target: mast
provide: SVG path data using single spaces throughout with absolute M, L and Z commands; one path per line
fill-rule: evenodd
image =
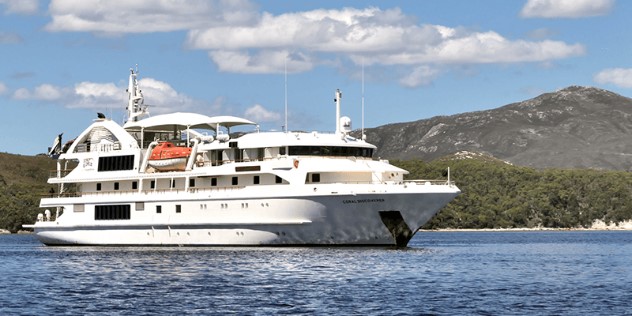
M 128 93 L 128 104 L 126 109 L 128 118 L 126 122 L 134 122 L 138 121 L 138 117 L 144 115 L 148 114 L 147 110 L 147 106 L 144 105 L 144 100 L 141 89 L 138 84 L 137 76 L 138 70 L 130 69 L 130 73 L 128 87 L 127 91 Z
M 364 128 L 365 114 L 364 109 L 365 111 L 365 105 L 364 100 L 365 102 L 364 93 L 365 95 L 364 82 L 364 59 L 363 57 L 362 64 L 362 74 L 361 99 L 361 113 L 362 117 L 361 118 L 362 122 L 361 127 L 361 140 L 366 140 L 366 137 L 364 132 Z
M 335 96 L 334 101 L 336 104 L 336 128 L 335 132 L 336 134 L 340 134 L 340 100 L 342 96 L 342 94 L 340 90 L 338 88 L 335 93 Z
M 289 132 L 288 125 L 288 109 L 287 90 L 287 55 L 286 58 L 284 62 L 284 87 L 285 113 L 285 122 L 284 126 L 285 132 Z

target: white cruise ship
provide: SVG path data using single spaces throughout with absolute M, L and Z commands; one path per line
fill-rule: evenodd
M 47 182 L 59 185 L 59 190 L 42 199 L 40 205 L 47 212 L 39 215 L 36 223 L 24 227 L 33 228 L 37 238 L 47 245 L 121 245 L 150 246 L 275 245 L 389 245 L 404 247 L 423 224 L 461 192 L 448 180 L 404 180 L 407 171 L 392 165 L 387 161 L 372 159 L 376 146 L 350 136 L 350 119 L 340 116 L 340 92 L 336 90 L 336 133 L 302 132 L 260 132 L 254 122 L 233 116 L 209 116 L 191 113 L 175 113 L 148 117 L 136 74 L 132 69 L 129 80 L 128 121 L 122 126 L 101 115 L 58 156 L 56 171 Z M 241 125 L 251 125 L 251 132 L 236 136 L 229 129 Z

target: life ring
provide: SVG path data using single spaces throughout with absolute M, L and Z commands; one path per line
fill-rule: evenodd
M 299 166 L 299 161 L 298 159 L 294 159 L 293 163 L 294 167 L 294 168 L 298 168 Z

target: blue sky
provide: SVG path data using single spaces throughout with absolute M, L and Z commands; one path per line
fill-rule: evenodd
M 285 71 L 287 67 L 288 126 L 290 130 L 333 131 L 335 114 L 333 99 L 335 89 L 343 90 L 342 113 L 352 118 L 354 128 L 361 128 L 362 70 L 364 65 L 365 127 L 495 108 L 573 85 L 594 86 L 632 97 L 632 1 L 613 0 L 349 1 L 224 1 L 184 0 L 180 1 L 0 0 L 0 132 L 0 151 L 26 155 L 43 153 L 61 131 L 66 141 L 75 137 L 101 112 L 121 123 L 125 120 L 126 90 L 129 69 L 138 65 L 145 101 L 152 115 L 178 111 L 241 116 L 258 122 L 263 130 L 281 130 L 284 123 Z

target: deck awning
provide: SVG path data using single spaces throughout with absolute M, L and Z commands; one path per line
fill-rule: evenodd
M 159 115 L 151 117 L 135 122 L 128 122 L 123 126 L 127 130 L 160 131 L 178 129 L 205 129 L 216 130 L 218 126 L 223 126 L 229 128 L 240 125 L 255 125 L 257 124 L 247 119 L 231 116 L 216 116 L 212 117 L 195 113 L 178 112 L 174 113 Z

